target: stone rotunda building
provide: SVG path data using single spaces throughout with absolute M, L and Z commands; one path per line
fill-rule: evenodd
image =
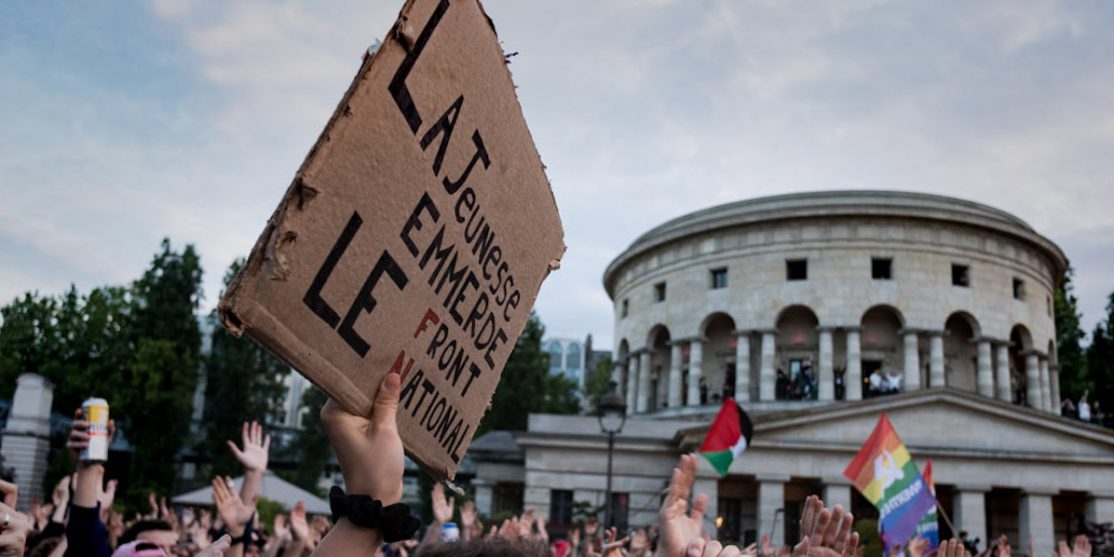
M 639 526 L 653 522 L 664 484 L 679 454 L 697 449 L 723 397 L 735 397 L 756 422 L 753 445 L 722 479 L 703 462 L 696 489 L 709 495 L 708 527 L 722 539 L 748 541 L 765 532 L 777 540 L 794 539 L 800 505 L 811 492 L 852 508 L 858 516 L 878 516 L 841 474 L 882 413 L 887 414 L 920 466 L 932 458 L 939 500 L 958 527 L 982 539 L 1005 532 L 1016 549 L 1032 534 L 1042 555 L 1084 519 L 1114 521 L 1114 436 L 1110 431 L 1061 418 L 1052 296 L 1068 264 L 1062 250 L 1017 217 L 981 204 L 936 195 L 875 191 L 835 191 L 775 196 L 717 206 L 673 219 L 643 234 L 606 268 L 603 283 L 614 304 L 614 376 L 628 403 L 629 420 L 616 442 L 613 497 L 618 523 Z M 557 526 L 572 521 L 572 503 L 604 504 L 607 442 L 594 418 L 532 415 L 528 432 L 498 432 L 475 442 L 477 498 L 481 512 L 519 503 L 536 508 Z

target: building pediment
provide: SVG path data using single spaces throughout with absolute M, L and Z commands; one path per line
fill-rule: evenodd
M 753 415 L 754 429 L 753 448 L 763 448 L 846 451 L 860 446 L 873 430 L 880 415 L 885 412 L 906 445 L 916 454 L 942 456 L 969 456 L 981 459 L 1031 459 L 1067 462 L 1114 462 L 1114 432 L 1108 430 L 952 389 L 928 389 L 856 402 L 840 403 L 793 412 Z M 679 430 L 675 440 L 681 450 L 695 450 L 706 435 L 708 425 Z

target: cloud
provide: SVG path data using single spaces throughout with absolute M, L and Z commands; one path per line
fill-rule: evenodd
M 612 306 L 601 286 L 602 269 L 639 234 L 685 212 L 746 197 L 815 189 L 886 188 L 958 195 L 1013 212 L 1062 245 L 1076 268 L 1076 282 L 1088 330 L 1101 314 L 1111 273 L 1114 190 L 1108 160 L 1114 149 L 1114 117 L 1107 98 L 1114 85 L 1113 6 L 1049 1 L 908 3 L 877 0 L 816 2 L 573 0 L 555 3 L 491 0 L 484 3 L 507 50 L 520 52 L 510 65 L 527 120 L 553 183 L 570 247 L 561 268 L 545 284 L 537 308 L 551 331 L 594 335 L 599 346 L 611 344 Z M 115 7 L 47 13 L 48 6 L 0 7 L 0 68 L 9 86 L 0 91 L 7 133 L 0 135 L 0 195 L 0 248 L 0 266 L 20 269 L 0 279 L 0 298 L 77 281 L 81 288 L 138 277 L 162 235 L 197 244 L 206 268 L 207 305 L 214 306 L 224 269 L 234 256 L 245 255 L 356 71 L 365 48 L 387 31 L 397 14 L 398 3 L 345 0 L 326 4 L 254 0 L 152 0 L 145 12 Z

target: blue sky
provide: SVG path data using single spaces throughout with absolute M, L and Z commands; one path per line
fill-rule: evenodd
M 969 198 L 1012 212 L 1058 243 L 1072 261 L 1087 330 L 1102 316 L 1106 295 L 1114 289 L 1114 61 L 1114 4 L 1106 2 L 821 0 L 812 2 L 623 0 L 495 1 L 484 2 L 508 51 L 520 52 L 511 65 L 528 122 L 551 178 L 565 224 L 569 249 L 561 270 L 548 280 L 536 307 L 552 333 L 593 334 L 608 347 L 612 336 L 611 307 L 599 281 L 605 265 L 643 231 L 665 220 L 710 205 L 767 194 L 826 189 L 861 188 L 923 191 Z M 250 247 L 357 68 L 363 51 L 390 27 L 400 3 L 373 1 L 156 0 L 90 3 L 4 2 L 0 11 L 0 301 L 34 289 L 47 293 L 128 281 L 140 275 L 163 236 L 195 244 L 203 255 L 207 309 L 216 303 L 225 267 Z

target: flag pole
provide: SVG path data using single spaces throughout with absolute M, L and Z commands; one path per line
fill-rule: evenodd
M 958 533 L 954 525 L 951 521 L 948 515 L 940 504 L 938 500 L 936 500 L 935 503 L 938 511 L 951 531 L 952 533 L 952 537 L 958 539 Z

